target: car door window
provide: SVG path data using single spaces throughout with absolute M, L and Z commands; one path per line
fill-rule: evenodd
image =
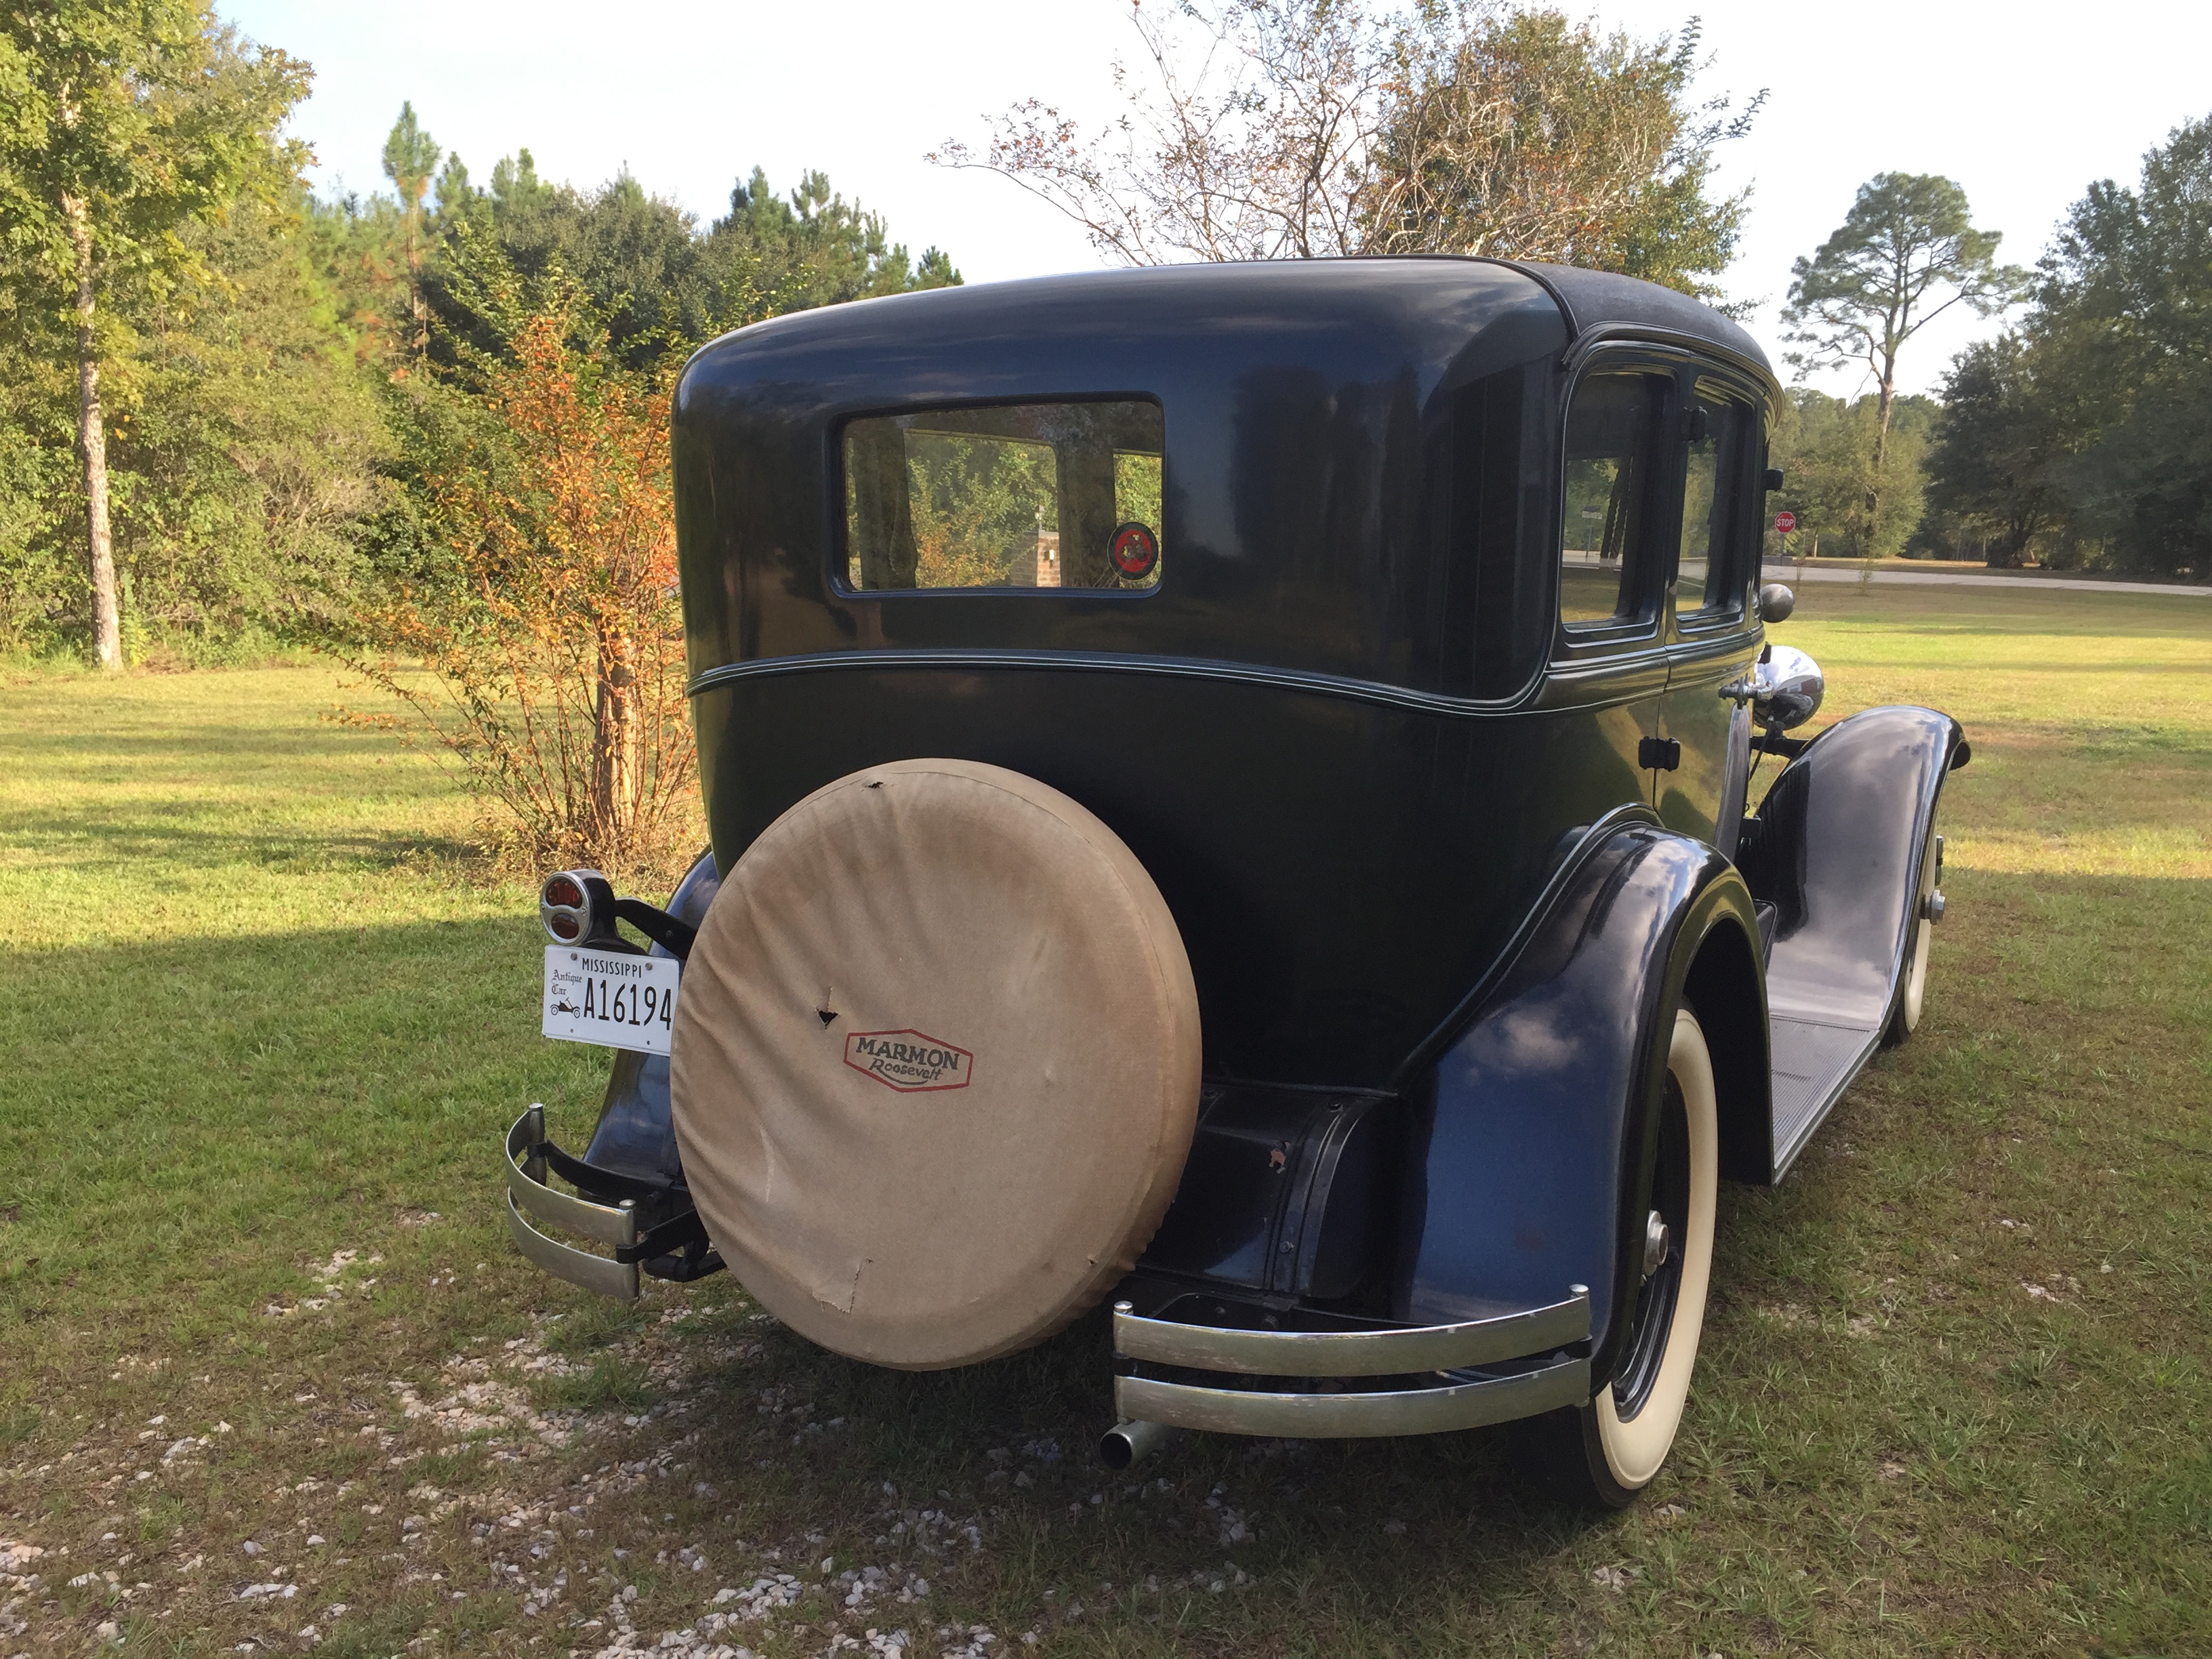
M 1607 373 L 1588 375 L 1576 390 L 1565 425 L 1565 498 L 1559 556 L 1559 621 L 1570 636 L 1628 627 L 1650 620 L 1654 606 L 1650 531 L 1656 505 L 1656 441 L 1669 384 L 1665 378 L 1647 374 Z
M 1686 410 L 1687 457 L 1675 593 L 1676 614 L 1687 624 L 1719 620 L 1741 610 L 1748 573 L 1744 567 L 1749 508 L 1747 492 L 1753 424 L 1749 408 L 1708 383 L 1700 382 Z

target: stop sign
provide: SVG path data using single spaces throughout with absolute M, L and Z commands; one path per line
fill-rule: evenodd
M 1796 526 L 1796 520 L 1794 513 L 1783 511 L 1777 514 L 1774 523 L 1777 532 L 1786 535 L 1794 532 Z

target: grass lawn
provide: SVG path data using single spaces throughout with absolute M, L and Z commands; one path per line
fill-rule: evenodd
M 507 1245 L 494 1209 L 499 1132 L 532 1098 L 580 1143 L 603 1073 L 596 1055 L 535 1036 L 538 935 L 526 890 L 486 878 L 466 856 L 467 803 L 426 758 L 318 717 L 342 694 L 320 670 L 0 679 L 0 933 L 9 1011 L 0 1049 L 0 1659 L 122 1643 L 125 1652 L 673 1652 L 1149 1655 L 2205 1654 L 2212 1636 L 2212 608 L 2131 595 L 1817 586 L 1777 636 L 1813 651 L 1830 676 L 1829 716 L 1877 702 L 1924 701 L 1960 715 L 1976 754 L 1946 790 L 1948 898 L 1920 1032 L 1863 1078 L 1781 1188 L 1724 1190 L 1716 1296 L 1689 1413 L 1670 1468 L 1629 1512 L 1594 1520 L 1532 1499 L 1505 1472 L 1504 1431 L 1423 1441 L 1291 1445 L 1189 1437 L 1119 1479 L 1089 1456 L 1110 1411 L 1101 1321 L 1012 1360 L 931 1376 L 876 1372 L 813 1351 L 756 1312 L 726 1277 L 617 1310 L 538 1275 Z

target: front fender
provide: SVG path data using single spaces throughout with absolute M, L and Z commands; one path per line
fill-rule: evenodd
M 1960 727 L 1949 715 L 1923 708 L 1890 706 L 1864 710 L 1836 723 L 1809 741 L 1777 780 L 1746 830 L 1738 859 L 1756 901 L 1773 906 L 1773 938 L 1765 972 L 1778 1070 L 1774 1086 L 1771 1164 L 1778 1179 L 1798 1156 L 1888 1028 L 1903 992 L 1909 942 L 1920 921 L 1919 879 L 1945 777 L 1970 757 Z
M 1734 928 L 1739 936 L 1711 959 L 1755 965 L 1757 927 L 1750 893 L 1731 864 L 1711 848 L 1644 820 L 1595 830 L 1462 1031 L 1407 1091 L 1413 1111 L 1394 1312 L 1413 1322 L 1440 1322 L 1563 1295 L 1571 1283 L 1590 1289 L 1594 1377 L 1607 1377 L 1640 1279 L 1641 1217 L 1648 1203 L 1672 1010 L 1716 930 Z M 1742 1073 L 1765 1078 L 1765 1020 L 1755 966 L 1731 993 L 1756 1005 L 1756 1018 L 1728 1021 L 1731 1030 L 1755 1032 L 1759 1052 Z
M 1948 772 L 1961 763 L 1961 728 L 1950 715 L 1922 707 L 1884 706 L 1856 713 L 1820 732 L 1783 772 L 1759 807 L 1753 841 L 1741 860 L 1753 891 L 1778 908 L 1768 975 L 1776 1004 L 1848 1025 L 1872 1029 L 1886 1020 L 1895 999 L 1907 935 L 1913 926 L 1920 856 Z

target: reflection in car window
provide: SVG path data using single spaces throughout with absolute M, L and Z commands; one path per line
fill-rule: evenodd
M 1570 630 L 1631 623 L 1648 614 L 1644 520 L 1648 512 L 1655 420 L 1667 382 L 1658 377 L 1632 373 L 1589 375 L 1577 388 L 1566 421 L 1565 508 L 1560 554 L 1559 617 Z
M 1042 403 L 928 411 L 853 420 L 843 435 L 847 583 L 860 590 L 1015 588 L 1150 590 L 1160 582 L 1164 429 L 1160 406 L 1148 402 Z
M 1701 384 L 1691 411 L 1685 495 L 1676 590 L 1676 611 L 1681 616 L 1701 611 L 1714 616 L 1736 609 L 1742 600 L 1739 560 L 1750 425 L 1747 409 Z

